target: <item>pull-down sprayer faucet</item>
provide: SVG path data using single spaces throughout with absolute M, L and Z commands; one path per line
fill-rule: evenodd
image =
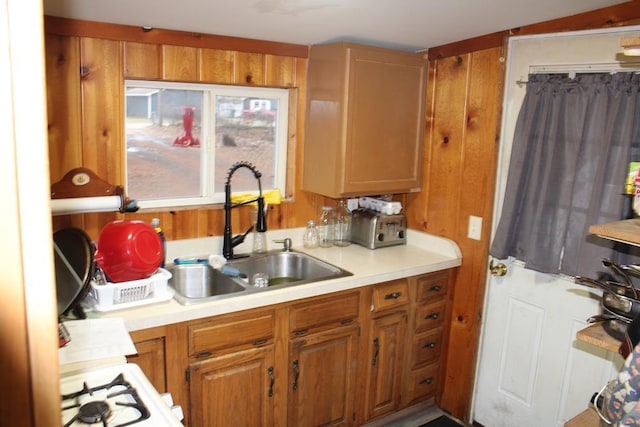
M 240 206 L 255 202 L 258 204 L 256 227 L 256 232 L 263 232 L 267 231 L 264 208 L 264 200 L 262 196 L 261 181 L 261 173 L 250 163 L 246 161 L 240 161 L 231 166 L 227 174 L 227 178 L 225 184 L 225 201 L 224 205 L 225 215 L 225 220 L 223 238 L 223 256 L 227 259 L 231 259 L 234 257 L 233 248 L 243 242 L 245 236 L 252 230 L 253 225 L 243 234 L 232 237 L 231 224 L 231 209 Z M 258 182 L 259 196 L 255 199 L 250 200 L 233 205 L 231 202 L 231 187 L 230 183 L 233 173 L 241 167 L 245 167 L 249 169 L 253 172 L 254 176 Z

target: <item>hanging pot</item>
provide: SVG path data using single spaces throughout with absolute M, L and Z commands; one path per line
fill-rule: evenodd
M 640 301 L 628 295 L 608 292 L 603 292 L 601 302 L 603 306 L 612 312 L 629 320 L 631 320 L 640 314 Z
M 90 239 L 83 230 L 72 228 L 67 228 L 55 232 L 53 236 L 54 246 L 54 260 L 56 280 L 57 300 L 57 306 L 58 316 L 66 315 L 70 312 L 83 319 L 86 317 L 80 304 L 90 289 L 90 282 L 95 270 L 94 255 L 95 248 Z

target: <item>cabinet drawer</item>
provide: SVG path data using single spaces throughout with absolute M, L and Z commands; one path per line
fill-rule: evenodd
M 438 360 L 442 350 L 442 328 L 435 329 L 436 330 L 421 334 L 414 335 L 412 342 L 412 362 L 411 366 L 414 367 Z
M 358 318 L 359 304 L 359 292 L 354 292 L 337 296 L 321 298 L 299 304 L 293 305 L 290 309 L 290 331 L 297 335 L 305 334 L 309 329 L 316 328 L 320 328 L 324 326 L 333 327 L 354 322 Z
M 408 303 L 409 299 L 408 294 L 408 286 L 406 278 L 392 281 L 373 286 L 372 303 L 373 312 L 376 312 Z
M 449 283 L 449 273 L 445 271 L 431 274 L 420 277 L 417 280 L 417 303 L 424 303 L 434 301 L 443 298 L 447 295 Z
M 439 381 L 439 364 L 432 364 L 412 371 L 410 375 L 410 382 L 408 386 L 408 396 L 410 404 L 411 404 L 417 401 L 425 399 L 434 395 L 437 393 Z
M 264 311 L 246 315 L 226 316 L 219 318 L 211 318 L 203 322 L 194 322 L 188 325 L 188 349 L 190 357 L 207 355 L 217 350 L 247 345 L 262 345 L 272 341 L 274 330 L 274 320 L 275 316 L 273 311 Z
M 416 308 L 415 327 L 416 332 L 434 328 L 441 326 L 444 321 L 446 303 L 446 299 L 432 304 L 429 304 Z

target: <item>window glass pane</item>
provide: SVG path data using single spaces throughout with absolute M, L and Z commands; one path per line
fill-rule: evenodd
M 262 174 L 261 182 L 264 189 L 277 188 L 275 169 L 277 143 L 276 126 L 278 115 L 278 99 L 270 98 L 218 95 L 216 99 L 216 116 L 215 120 L 216 148 L 216 167 L 215 192 L 223 192 L 226 179 L 226 172 L 232 164 L 239 160 L 246 160 L 253 164 Z M 233 191 L 257 191 L 255 180 L 251 174 L 243 174 L 239 171 L 233 175 Z
M 125 114 L 127 195 L 138 201 L 141 208 L 152 208 L 222 203 L 224 199 L 224 187 L 229 169 L 238 161 L 251 162 L 261 173 L 262 191 L 277 189 L 284 195 L 286 182 L 286 158 L 288 138 L 288 115 L 289 91 L 285 89 L 172 82 L 127 80 L 125 90 L 126 95 Z M 233 175 L 232 192 L 258 191 L 257 182 L 247 168 L 241 168 Z
M 200 196 L 204 193 L 201 184 L 201 128 L 203 108 L 203 91 L 136 87 L 128 87 L 126 93 L 126 117 L 125 124 L 128 195 L 138 200 L 161 199 L 175 199 Z

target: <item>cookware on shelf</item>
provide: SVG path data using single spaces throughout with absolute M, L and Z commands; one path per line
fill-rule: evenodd
M 107 224 L 101 229 L 97 243 L 97 248 L 95 256 L 98 265 L 106 275 L 109 281 L 114 283 L 144 279 L 154 274 L 161 265 L 164 256 L 162 241 L 152 226 L 140 220 L 117 220 Z
M 53 236 L 54 246 L 54 259 L 56 282 L 58 316 L 66 315 L 71 312 L 81 319 L 86 317 L 80 304 L 89 290 L 95 268 L 94 257 L 94 245 L 84 231 L 74 228 L 66 228 L 55 232 Z

